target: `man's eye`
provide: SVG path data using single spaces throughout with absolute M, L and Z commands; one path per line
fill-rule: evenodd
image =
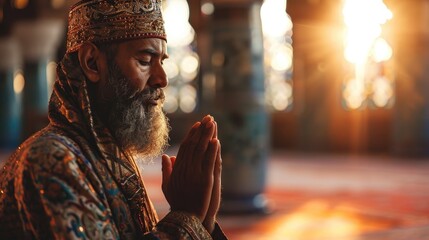
M 149 63 L 151 62 L 147 61 L 140 60 L 138 61 L 140 65 L 144 66 L 148 66 L 151 64 Z

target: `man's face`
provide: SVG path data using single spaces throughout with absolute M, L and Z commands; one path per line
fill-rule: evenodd
M 120 147 L 135 154 L 143 155 L 146 157 L 153 157 L 159 154 L 167 144 L 169 127 L 167 119 L 162 111 L 162 107 L 164 100 L 164 94 L 162 90 L 168 83 L 167 77 L 162 66 L 163 60 L 167 57 L 166 50 L 166 41 L 155 38 L 126 41 L 118 44 L 114 52 L 111 56 L 107 55 L 107 70 L 101 72 L 101 80 L 97 98 L 98 105 L 102 104 L 101 108 L 105 108 L 105 119 L 102 119 L 106 124 Z

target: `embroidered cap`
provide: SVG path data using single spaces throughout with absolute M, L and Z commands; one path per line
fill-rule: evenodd
M 164 26 L 161 10 L 161 0 L 82 0 L 72 6 L 69 15 L 69 21 L 67 37 L 67 54 L 76 51 L 85 42 L 90 41 L 95 43 L 100 42 L 106 42 L 119 40 L 154 37 L 166 40 L 166 36 Z

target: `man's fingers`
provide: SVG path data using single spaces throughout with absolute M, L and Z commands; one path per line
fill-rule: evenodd
M 188 135 L 183 142 L 180 147 L 177 156 L 178 159 L 184 159 L 194 160 L 194 161 L 189 163 L 193 165 L 198 164 L 198 162 L 195 162 L 194 155 L 195 149 L 200 145 L 201 141 L 202 134 L 206 133 L 207 129 L 209 131 L 211 130 L 209 129 L 213 127 L 213 119 L 210 115 L 206 115 L 201 121 L 194 124 L 191 129 Z M 203 143 L 203 145 L 207 145 L 207 143 Z M 200 165 L 201 167 L 201 162 Z
M 205 158 L 203 162 L 203 169 L 206 174 L 214 175 L 214 170 L 216 159 L 216 155 L 218 151 L 219 145 L 219 140 L 217 139 L 211 139 L 209 143 L 208 149 L 206 153 Z
M 200 126 L 201 124 L 201 122 L 196 122 L 191 128 L 189 133 L 188 136 L 191 137 L 192 137 L 192 136 Z
M 186 211 L 195 214 L 201 221 L 205 221 L 207 214 L 210 208 L 209 226 L 213 226 L 213 220 L 219 207 L 220 192 L 219 171 L 215 169 L 219 161 L 220 144 L 217 138 L 217 127 L 213 118 L 208 115 L 192 127 L 188 135 L 180 147 L 177 157 L 163 156 L 163 190 L 172 209 Z
M 190 166 L 192 166 L 196 167 L 201 166 L 201 163 L 195 162 L 199 160 L 198 159 L 194 159 L 195 154 L 195 150 L 199 144 L 201 140 L 201 136 L 205 130 L 207 123 L 203 123 L 206 118 L 204 118 L 201 124 L 186 144 L 187 145 L 186 150 L 181 157 L 183 157 Z
M 216 219 L 216 216 L 220 206 L 221 196 L 221 175 L 222 169 L 221 148 L 220 144 L 219 142 L 218 148 L 214 170 L 214 176 L 213 189 L 211 197 L 210 204 L 209 208 L 207 212 L 206 217 L 203 222 L 203 224 L 205 227 L 209 232 L 213 231 Z
M 221 180 L 222 164 L 221 149 L 221 145 L 219 141 L 217 139 L 218 146 L 218 150 L 216 156 L 216 160 L 214 172 L 214 176 L 215 178 L 218 177 L 220 181 Z M 219 188 L 220 190 L 220 185 Z
M 170 158 L 172 164 L 172 167 L 174 167 L 176 159 L 176 156 L 173 156 L 171 157 Z
M 194 159 L 194 166 L 198 166 L 199 165 L 204 169 L 206 163 L 203 162 L 208 161 L 206 158 L 208 156 L 207 153 L 210 144 L 210 140 L 217 139 L 217 124 L 212 116 L 208 115 L 202 120 L 202 124 L 203 132 L 198 145 L 196 149 L 195 148 Z
M 221 186 L 221 179 L 222 165 L 221 150 L 221 146 L 219 142 L 218 145 L 214 170 L 214 180 L 213 187 L 212 200 L 213 206 L 210 207 L 213 208 L 208 210 L 211 211 L 211 214 L 216 214 L 218 210 L 220 204 Z
M 204 125 L 202 125 L 202 133 L 199 141 L 195 148 L 193 156 L 193 165 L 195 166 L 199 166 L 202 168 L 203 163 L 208 147 L 210 140 L 211 140 L 215 130 L 215 125 L 213 121 L 209 121 Z
M 191 128 L 187 136 L 182 143 L 179 149 L 177 156 L 177 158 L 181 159 L 184 157 L 185 153 L 187 150 L 189 143 L 194 135 L 196 131 L 198 131 L 200 127 L 201 123 L 202 122 L 196 122 Z
M 209 115 L 205 115 L 207 116 L 203 117 L 202 122 L 202 124 L 206 124 L 208 122 L 213 120 L 213 117 Z
M 168 184 L 170 180 L 171 172 L 172 174 L 173 165 L 171 160 L 169 156 L 165 154 L 162 157 L 162 189 L 165 195 L 167 188 Z
M 215 125 L 214 129 L 214 133 L 212 138 L 215 139 L 213 138 L 218 138 L 218 126 L 216 121 L 213 121 L 214 125 Z

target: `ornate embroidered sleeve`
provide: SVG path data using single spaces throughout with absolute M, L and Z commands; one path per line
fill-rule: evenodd
M 146 235 L 146 239 L 175 239 L 186 240 L 190 239 L 195 240 L 203 240 L 209 239 L 222 240 L 227 239 L 220 228 L 216 222 L 216 227 L 212 235 L 212 236 L 206 231 L 204 227 L 201 223 L 196 217 L 183 212 L 173 211 L 168 214 L 159 222 L 155 228 L 151 233 Z
M 22 178 L 15 181 L 17 201 L 26 225 L 26 231 L 35 238 L 46 239 L 118 239 L 118 232 L 114 224 L 111 220 L 111 214 L 106 204 L 88 180 L 90 172 L 78 164 L 77 157 L 60 142 L 50 139 L 45 139 L 32 144 L 27 153 L 23 155 L 21 160 L 25 162 Z
M 152 234 L 161 239 L 175 239 L 186 240 L 190 239 L 194 240 L 211 239 L 210 235 L 205 229 L 201 222 L 196 217 L 183 212 L 176 211 L 172 211 L 163 218 L 156 226 Z

